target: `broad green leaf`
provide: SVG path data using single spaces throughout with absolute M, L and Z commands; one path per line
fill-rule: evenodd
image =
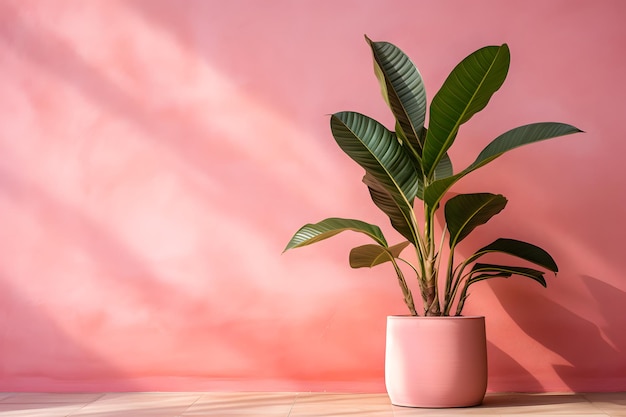
M 568 124 L 553 122 L 542 122 L 521 126 L 510 130 L 499 136 L 495 139 L 480 153 L 475 161 L 468 169 L 474 170 L 490 162 L 508 151 L 522 146 L 527 144 L 562 136 L 582 132 L 581 130 Z
M 336 141 L 343 151 L 362 167 L 386 189 L 399 206 L 403 207 L 403 213 L 411 210 L 413 201 L 418 190 L 418 179 L 413 161 L 393 132 L 391 132 L 378 122 L 364 115 L 354 112 L 340 112 L 331 116 L 331 130 Z
M 293 248 L 301 247 L 315 243 L 319 241 L 324 240 L 344 231 L 350 230 L 368 235 L 380 245 L 387 247 L 387 243 L 379 227 L 359 220 L 338 218 L 329 218 L 314 224 L 307 224 L 298 230 L 290 240 L 283 252 Z
M 422 155 L 424 172 L 428 178 L 432 178 L 435 169 L 440 160 L 453 143 L 460 126 L 485 107 L 494 93 L 501 87 L 507 75 L 510 61 L 510 54 L 507 44 L 499 46 L 490 46 L 482 48 L 469 55 L 455 67 L 433 99 L 430 108 L 429 129 L 426 138 Z
M 407 152 L 412 158 L 420 180 L 423 177 L 421 167 L 421 148 L 415 144 L 411 144 L 409 140 L 402 129 L 398 121 L 396 119 L 395 126 L 395 132 L 397 139 L 401 142 L 402 146 L 406 148 Z M 419 137 L 421 142 L 425 136 L 427 129 L 424 127 L 420 136 Z
M 446 153 L 439 162 L 435 170 L 434 175 L 435 180 L 449 177 L 453 175 L 453 169 L 451 160 L 447 153 Z
M 470 234 L 475 228 L 489 221 L 492 217 L 500 212 L 507 205 L 507 200 L 504 196 L 487 193 L 478 193 L 474 194 L 460 194 L 450 199 L 445 206 L 445 216 L 448 230 L 450 235 L 449 240 L 450 248 L 454 248 L 457 244 Z
M 424 197 L 423 193 L 424 191 L 423 174 L 421 166 L 421 156 L 417 154 L 413 147 L 406 145 L 408 141 L 397 120 L 395 125 L 396 131 L 396 136 L 409 155 L 413 161 L 414 167 L 416 171 L 416 175 L 418 180 L 418 189 L 416 195 L 422 201 Z M 442 160 L 443 163 L 440 169 L 438 165 L 438 169 L 435 175 L 447 176 L 446 174 L 452 175 L 452 165 L 450 160 L 448 157 L 447 162 L 449 166 Z M 421 131 L 420 138 L 424 140 L 427 130 L 424 126 Z
M 503 238 L 499 238 L 490 244 L 480 249 L 468 259 L 468 263 L 474 261 L 480 257 L 489 253 L 502 253 L 514 256 L 542 267 L 554 273 L 558 272 L 558 266 L 550 254 L 543 249 L 535 245 L 519 240 Z
M 411 216 L 407 206 L 397 203 L 389 192 L 370 174 L 367 172 L 362 181 L 367 185 L 372 200 L 378 208 L 384 212 L 389 218 L 394 229 L 412 243 L 416 244 L 416 231 L 412 223 Z
M 445 194 L 456 182 L 466 175 L 494 160 L 508 151 L 529 144 L 540 141 L 576 133 L 583 132 L 581 130 L 573 126 L 567 124 L 552 122 L 541 122 L 518 127 L 511 130 L 499 136 L 483 149 L 473 163 L 468 167 L 454 176 L 435 181 L 428 186 L 424 192 L 424 199 L 427 205 L 433 210 Z
M 351 268 L 372 267 L 383 263 L 391 261 L 392 258 L 398 258 L 403 249 L 407 247 L 410 243 L 406 241 L 387 248 L 379 245 L 371 244 L 356 247 L 351 250 L 349 259 Z
M 511 275 L 517 275 L 527 277 L 539 282 L 542 286 L 547 287 L 547 283 L 543 277 L 544 272 L 532 268 L 509 266 L 504 265 L 486 264 L 476 263 L 471 270 L 472 274 L 480 274 L 469 279 L 468 286 L 476 282 L 496 276 L 503 277 L 507 277 Z M 497 275 L 490 276 L 492 273 Z
M 424 201 L 427 207 L 433 212 L 437 208 L 439 203 L 446 193 L 453 185 L 470 172 L 463 171 L 452 176 L 436 180 L 425 188 L 424 193 Z
M 426 93 L 422 79 L 418 70 L 405 53 L 394 45 L 387 42 L 375 42 L 366 37 L 367 41 L 371 48 L 373 55 L 375 72 L 380 84 L 383 96 L 411 146 L 421 156 L 423 145 L 423 139 L 419 136 L 424 123 L 427 105 Z

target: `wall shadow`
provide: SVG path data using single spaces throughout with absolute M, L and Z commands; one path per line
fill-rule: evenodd
M 488 390 L 496 392 L 507 392 L 519 390 L 520 385 L 526 388 L 525 390 L 531 392 L 543 392 L 543 387 L 538 380 L 512 357 L 492 343 L 487 341 L 488 359 L 488 365 L 489 369 L 498 369 L 498 376 L 490 375 Z
M 580 276 L 588 294 L 582 294 L 577 298 L 588 304 L 586 309 L 592 317 L 587 318 L 573 312 L 542 294 L 535 293 L 531 295 L 507 290 L 505 286 L 490 283 L 492 289 L 511 319 L 529 336 L 546 348 L 563 358 L 569 365 L 556 364 L 552 366 L 564 383 L 574 392 L 613 390 L 626 390 L 626 334 L 622 326 L 626 302 L 626 292 L 619 289 L 591 276 Z
M 0 21 L 5 25 L 0 32 L 0 44 L 7 51 L 39 68 L 48 75 L 55 77 L 58 81 L 75 91 L 108 113 L 127 121 L 147 134 L 161 146 L 166 147 L 182 158 L 186 164 L 201 172 L 206 171 L 207 162 L 206 158 L 211 155 L 210 144 L 203 140 L 206 136 L 206 131 L 200 126 L 190 123 L 178 123 L 175 117 L 165 117 L 156 110 L 147 108 L 146 97 L 135 97 L 107 78 L 103 69 L 91 63 L 77 53 L 75 46 L 63 39 L 43 25 L 39 24 L 20 8 L 7 2 L 0 2 Z
M 335 179 L 331 172 L 314 167 L 305 157 L 296 162 L 277 158 L 267 159 L 265 148 L 258 137 L 267 132 L 250 129 L 241 140 L 233 140 L 219 123 L 213 123 L 224 116 L 211 114 L 210 109 L 201 115 L 191 115 L 187 108 L 190 104 L 198 107 L 207 103 L 154 103 L 145 91 L 128 91 L 113 82 L 106 70 L 91 62 L 79 53 L 73 44 L 38 22 L 16 4 L 0 1 L 0 47 L 44 72 L 77 93 L 109 115 L 129 123 L 146 136 L 150 147 L 163 149 L 183 166 L 188 175 L 184 178 L 209 205 L 218 201 L 226 206 L 229 214 L 252 229 L 259 229 L 262 234 L 272 239 L 279 254 L 294 225 L 285 223 L 286 216 L 270 216 L 259 210 L 255 216 L 267 216 L 259 222 L 250 222 L 249 209 L 252 199 L 267 202 L 282 199 L 282 213 L 296 212 L 304 207 L 327 204 L 300 184 L 295 184 L 288 174 L 299 164 L 301 170 L 316 169 L 315 174 L 331 184 Z M 214 4 L 210 2 L 193 1 L 184 8 L 162 1 L 128 1 L 129 11 L 134 11 L 160 30 L 164 29 L 180 49 L 203 58 L 208 68 L 212 70 L 212 58 L 188 29 L 185 19 L 188 14 L 211 13 L 215 7 L 230 7 L 232 13 L 238 14 L 238 7 Z M 235 130 L 241 125 L 267 123 L 259 129 L 271 130 L 276 122 L 267 118 L 276 114 L 268 110 L 267 102 L 258 102 L 259 115 L 251 115 L 238 108 L 231 109 L 233 122 L 229 128 Z M 214 104 L 220 108 L 227 108 L 237 102 L 237 95 L 250 96 L 249 89 L 241 90 L 234 88 L 226 103 Z M 322 141 L 334 150 L 328 157 L 341 154 L 331 141 Z M 253 178 L 257 187 L 251 187 L 250 181 L 242 178 Z M 149 69 L 157 73 L 167 70 L 155 67 Z M 284 229 L 283 235 L 275 233 L 277 228 Z M 298 198 L 285 199 L 283 195 L 292 195 Z M 364 188 L 361 195 L 366 196 L 368 192 Z M 220 24 L 230 26 L 221 19 Z M 143 88 L 154 87 L 146 84 Z
M 177 282 L 164 282 L 156 266 L 145 261 L 145 254 L 130 246 L 108 226 L 89 216 L 85 209 L 63 200 L 49 191 L 45 180 L 30 178 L 26 168 L 13 172 L 0 163 L 0 195 L 29 216 L 29 224 L 58 236 L 57 249 L 78 252 L 98 273 L 77 277 L 68 272 L 68 282 L 84 280 L 85 286 L 98 291 L 97 295 L 87 291 L 87 297 L 95 297 L 90 308 L 66 305 L 51 316 L 42 306 L 19 292 L 18 288 L 39 286 L 49 277 L 43 269 L 41 276 L 24 277 L 7 270 L 1 278 L 6 289 L 3 298 L 5 305 L 0 331 L 13 332 L 16 325 L 33 337 L 11 340 L 11 355 L 1 355 L 9 366 L 0 375 L 6 389 L 14 390 L 17 376 L 24 376 L 20 386 L 27 388 L 39 382 L 49 390 L 55 389 L 57 379 L 68 375 L 77 385 L 82 381 L 88 386 L 100 378 L 113 379 L 107 389 L 130 390 L 154 387 L 136 381 L 143 378 L 151 383 L 162 378 L 160 387 L 166 390 L 194 385 L 199 388 L 216 380 L 261 378 L 302 377 L 302 358 L 289 352 L 288 342 L 297 340 L 300 330 L 276 326 L 272 319 L 258 315 L 260 284 L 242 276 L 236 283 L 223 276 L 206 276 L 217 295 L 182 291 Z M 126 121 L 146 135 L 148 147 L 162 147 L 182 165 L 195 194 L 209 207 L 218 205 L 222 223 L 234 219 L 243 224 L 240 229 L 263 229 L 258 233 L 275 244 L 277 257 L 284 246 L 284 236 L 276 232 L 276 224 L 284 221 L 284 216 L 259 220 L 263 213 L 255 212 L 251 222 L 250 210 L 255 190 L 260 194 L 259 202 L 273 199 L 272 192 L 285 195 L 288 188 L 306 195 L 313 201 L 322 201 L 288 178 L 280 178 L 261 163 L 253 164 L 252 169 L 243 170 L 249 151 L 239 143 L 226 140 L 198 119 L 169 117 L 168 110 L 148 107 L 141 97 L 124 90 L 107 78 L 103 70 L 78 53 L 75 45 L 54 33 L 15 2 L 0 2 L 0 46 L 3 51 L 29 64 L 61 85 L 76 92 L 104 113 Z M 89 332 L 80 337 L 85 344 L 99 344 L 108 355 L 119 354 L 122 365 L 112 363 L 67 334 L 53 321 L 64 313 Z M 136 312 L 137 319 L 130 325 L 116 327 L 115 313 Z M 47 358 L 46 367 L 35 369 L 27 363 L 30 356 Z M 206 262 L 232 263 L 219 246 L 220 252 Z M 52 294 L 69 290 L 58 283 L 45 282 Z M 215 196 L 210 185 L 213 179 L 229 191 Z M 162 383 L 166 378 L 185 380 L 182 385 Z M 245 176 L 253 176 L 257 186 L 252 188 Z M 56 346 L 55 352 L 48 352 L 46 346 Z M 240 182 L 229 182 L 238 177 L 245 178 Z M 20 352 L 32 352 L 23 357 Z
M 216 286 L 220 299 L 207 299 L 204 294 L 190 295 L 181 291 L 175 283 L 165 283 L 160 280 L 158 271 L 146 264 L 137 253 L 105 227 L 46 191 L 44 186 L 30 183 L 10 172 L 0 172 L 5 185 L 13 181 L 13 195 L 9 198 L 32 210 L 33 218 L 42 219 L 66 234 L 64 242 L 85 252 L 101 270 L 102 276 L 114 283 L 114 289 L 109 294 L 131 298 L 148 311 L 150 331 L 166 333 L 158 339 L 178 348 L 177 357 L 166 365 L 144 370 L 148 374 L 191 375 L 228 378 L 249 376 L 249 364 L 260 357 L 269 359 L 258 375 L 269 377 L 276 376 L 276 370 L 295 369 L 293 377 L 299 377 L 297 359 L 283 352 L 289 348 L 288 341 L 298 341 L 299 333 L 285 334 L 284 328 L 272 326 L 270 318 L 258 318 L 258 297 L 261 287 L 248 280 L 227 283 L 222 276 Z M 4 2 L 0 4 L 0 18 L 3 23 L 0 38 L 3 49 L 41 69 L 80 94 L 103 111 L 128 122 L 147 136 L 154 146 L 163 147 L 193 173 L 189 178 L 208 205 L 227 195 L 231 203 L 222 205 L 219 214 L 242 223 L 242 228 L 262 229 L 263 245 L 269 240 L 281 252 L 286 234 L 276 233 L 276 225 L 284 225 L 284 220 L 255 210 L 255 221 L 249 220 L 252 204 L 265 203 L 290 192 L 302 194 L 302 200 L 318 205 L 322 199 L 292 181 L 270 171 L 273 167 L 258 161 L 251 167 L 245 143 L 229 142 L 220 131 L 213 131 L 197 119 L 175 117 L 182 109 L 148 108 L 141 98 L 121 88 L 106 77 L 102 70 L 77 53 L 72 44 L 39 25 L 14 3 Z M 590 294 L 596 294 L 597 307 L 607 324 L 600 329 L 596 324 L 541 296 L 524 304 L 496 284 L 492 287 L 511 316 L 527 334 L 568 361 L 570 366 L 555 366 L 556 371 L 572 387 L 584 387 L 587 383 L 582 378 L 593 373 L 596 366 L 615 370 L 611 378 L 623 375 L 624 340 L 620 333 L 617 306 L 625 305 L 624 293 L 594 278 L 586 278 Z M 232 15 L 237 15 L 238 2 L 192 2 L 183 8 L 168 1 L 128 1 L 129 5 L 156 27 L 167 31 L 180 44 L 198 54 L 211 66 L 215 57 L 197 41 L 211 33 L 200 33 L 202 26 L 185 24 L 188 15 L 200 15 L 218 7 L 228 7 Z M 123 372 L 92 353 L 72 346 L 59 329 L 46 333 L 46 316 L 8 284 L 22 278 L 6 275 L 7 295 L 11 304 L 9 320 L 25 323 L 33 319 L 35 330 L 71 354 L 114 376 L 123 376 Z M 493 361 L 520 375 L 524 383 L 536 387 L 538 381 L 504 352 L 490 345 Z M 239 316 L 226 314 L 221 307 L 247 305 L 252 310 Z M 206 183 L 213 179 L 231 190 L 216 197 Z M 304 204 L 284 201 L 281 211 L 294 212 Z M 231 182 L 232 178 L 254 176 L 255 187 L 250 187 L 250 181 Z M 92 319 L 95 326 L 107 323 L 106 313 Z M 211 16 L 225 26 L 236 27 L 239 23 Z M 127 335 L 141 346 L 149 342 L 138 335 Z M 112 310 L 120 299 L 102 298 Z M 297 42 L 286 42 L 278 46 L 298 48 Z M 197 358 L 207 358 L 207 364 L 193 364 Z M 284 93 L 294 98 L 294 93 L 283 84 Z M 271 52 L 290 56 L 281 47 Z M 211 45 L 216 48 L 223 47 L 221 38 Z M 590 343 L 592 353 L 581 352 Z M 248 291 L 242 297 L 241 288 L 248 285 Z M 177 360 L 181 365 L 176 370 L 172 366 Z M 219 168 L 212 170 L 206 169 L 210 164 Z M 185 345 L 184 341 L 193 341 L 193 346 Z M 559 326 L 564 322 L 567 332 Z M 251 41 L 255 32 L 249 31 Z
M 0 277 L 0 294 L 2 363 L 0 378 L 2 389 L 9 391 L 65 391 L 102 390 L 104 386 L 111 390 L 133 391 L 142 388 L 132 381 L 133 370 L 124 369 L 86 346 L 100 346 L 104 352 L 123 345 L 131 340 L 133 349 L 138 350 L 148 342 L 127 328 L 121 328 L 111 332 L 110 327 L 119 309 L 128 308 L 128 299 L 134 300 L 137 309 L 146 309 L 146 302 L 154 303 L 154 309 L 158 311 L 159 307 L 172 309 L 171 300 L 181 299 L 180 304 L 185 305 L 183 295 L 172 285 L 165 285 L 156 279 L 157 274 L 149 269 L 133 252 L 107 230 L 80 210 L 59 200 L 36 183 L 20 177 L 5 169 L 0 169 L 0 198 L 17 207 L 28 220 L 29 226 L 61 237 L 50 252 L 57 256 L 66 253 L 78 256 L 94 266 L 91 274 L 75 277 L 76 271 L 68 271 L 60 276 L 58 268 L 53 272 L 45 270 L 48 255 L 38 251 L 28 254 L 29 262 L 41 268 L 41 273 L 25 276 L 19 274 L 29 271 L 9 272 L 5 267 Z M 77 298 L 79 294 L 94 297 L 86 288 L 99 289 L 97 303 Z M 71 336 L 57 324 L 59 319 L 78 334 Z M 28 288 L 32 295 L 28 296 L 19 287 Z M 55 318 L 48 316 L 55 309 Z M 14 263 L 6 259 L 5 265 Z M 6 249 L 4 256 L 12 251 Z
M 279 347 L 286 349 L 284 329 L 257 319 L 243 320 L 231 318 L 206 294 L 183 291 L 177 282 L 163 282 L 158 271 L 103 224 L 90 217 L 82 210 L 58 199 L 41 185 L 5 169 L 0 169 L 0 199 L 19 208 L 31 226 L 60 237 L 56 242 L 55 254 L 73 253 L 94 266 L 82 277 L 75 271 L 68 271 L 66 276 L 58 276 L 59 271 L 42 271 L 40 276 L 24 276 L 4 270 L 0 276 L 0 354 L 0 391 L 110 391 L 177 390 L 202 389 L 213 386 L 214 381 L 250 378 L 251 373 L 261 378 L 276 377 L 284 367 L 282 361 L 291 361 Z M 241 295 L 239 283 L 216 284 L 221 297 L 231 302 Z M 28 298 L 17 287 L 32 288 L 42 287 L 48 289 L 46 298 Z M 64 322 L 75 334 L 71 337 L 57 322 Z M 32 253 L 30 261 L 39 266 L 38 254 Z M 85 300 L 75 298 L 82 293 L 89 298 Z M 98 346 L 101 354 L 87 347 Z M 71 300 L 80 300 L 80 305 L 72 305 Z M 258 327 L 266 326 L 266 333 Z

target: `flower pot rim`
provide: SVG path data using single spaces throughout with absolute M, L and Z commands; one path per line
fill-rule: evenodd
M 476 319 L 485 319 L 485 316 L 476 315 L 472 316 L 424 316 L 402 315 L 390 315 L 386 318 L 393 319 L 416 319 L 439 320 L 455 320 Z

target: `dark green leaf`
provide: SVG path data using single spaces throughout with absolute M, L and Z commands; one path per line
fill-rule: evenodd
M 522 146 L 536 142 L 566 135 L 582 132 L 581 130 L 573 126 L 565 124 L 553 122 L 541 122 L 515 128 L 499 136 L 495 139 L 482 151 L 474 162 L 464 170 L 453 176 L 435 181 L 428 186 L 424 192 L 424 199 L 427 205 L 432 208 L 436 207 L 447 191 L 459 180 L 466 175 L 492 161 L 508 151 Z
M 562 136 L 582 132 L 581 130 L 573 126 L 567 124 L 554 122 L 542 122 L 522 126 L 512 129 L 494 139 L 479 155 L 474 163 L 467 169 L 472 171 L 490 162 L 508 151 L 522 146 L 527 144 Z
M 378 208 L 384 212 L 389 218 L 393 227 L 403 236 L 412 243 L 416 243 L 416 232 L 412 223 L 411 216 L 407 209 L 406 205 L 398 204 L 387 190 L 371 175 L 368 173 L 364 176 L 363 181 L 368 187 L 370 194 L 372 200 Z
M 414 148 L 405 144 L 409 141 L 404 134 L 398 122 L 396 120 L 396 135 L 402 146 L 405 147 L 406 152 L 411 158 L 415 167 L 418 184 L 418 189 L 416 193 L 416 197 L 423 201 L 424 184 L 423 183 L 423 174 L 421 166 L 421 157 L 414 150 Z M 442 167 L 437 169 L 436 175 L 444 176 L 449 173 L 451 175 L 452 165 L 449 157 L 446 162 L 443 161 Z M 426 136 L 427 129 L 423 127 L 420 135 L 421 141 Z
M 546 287 L 547 283 L 543 277 L 544 272 L 531 268 L 520 267 L 501 265 L 476 263 L 471 270 L 472 274 L 479 274 L 468 281 L 469 284 L 493 277 L 497 276 L 502 277 L 507 277 L 511 275 L 517 275 L 527 277 L 539 282 L 542 286 Z M 490 276 L 489 274 L 495 274 L 494 276 Z
M 436 169 L 434 175 L 435 180 L 449 177 L 453 175 L 453 169 L 451 160 L 446 152 L 438 164 Z
M 396 198 L 410 202 L 415 196 L 417 189 L 417 179 L 416 170 L 411 158 L 404 149 L 394 134 L 377 121 L 359 113 L 353 112 L 340 112 L 331 116 L 331 129 L 335 139 L 342 150 L 382 184 Z
M 448 230 L 450 231 L 449 242 L 451 248 L 466 237 L 478 226 L 484 224 L 506 207 L 507 201 L 504 196 L 487 193 L 477 193 L 475 194 L 460 194 L 450 199 L 445 206 L 445 216 Z
M 366 39 L 372 50 L 374 61 L 375 72 L 380 84 L 383 96 L 400 126 L 406 138 L 417 154 L 421 156 L 423 145 L 423 139 L 419 135 L 424 124 L 427 105 L 426 93 L 420 73 L 407 55 L 394 45 L 387 42 L 372 42 L 366 35 Z
M 489 46 L 480 49 L 471 54 L 455 67 L 433 99 L 430 108 L 429 128 L 424 145 L 423 156 L 423 168 L 427 178 L 432 178 L 435 169 L 440 160 L 453 143 L 460 126 L 485 107 L 494 93 L 501 87 L 507 75 L 510 61 L 509 47 L 505 44 L 500 46 Z
M 478 250 L 469 260 L 471 262 L 486 254 L 496 252 L 502 253 L 517 257 L 542 267 L 554 273 L 558 272 L 558 266 L 550 254 L 543 249 L 535 245 L 526 242 L 513 239 L 500 238 L 488 245 Z
M 395 135 L 378 122 L 359 113 L 351 112 L 342 112 L 332 115 L 331 120 L 331 129 L 334 137 L 341 149 L 356 162 L 384 188 L 399 207 L 403 213 L 411 213 L 413 201 L 418 190 L 418 175 L 412 158 L 402 145 Z

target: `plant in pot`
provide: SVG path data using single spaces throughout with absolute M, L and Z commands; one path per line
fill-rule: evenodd
M 366 37 L 373 54 L 374 68 L 384 99 L 396 119 L 393 131 L 366 115 L 349 111 L 333 114 L 330 119 L 332 135 L 341 149 L 365 170 L 363 180 L 375 205 L 389 217 L 392 226 L 403 239 L 391 246 L 378 226 L 354 219 L 330 218 L 299 228 L 284 250 L 310 245 L 345 231 L 360 232 L 374 241 L 352 249 L 348 258 L 352 268 L 371 267 L 386 263 L 393 267 L 410 315 L 388 317 L 385 362 L 385 383 L 393 405 L 422 407 L 448 407 L 477 405 L 483 400 L 487 385 L 486 343 L 484 317 L 462 316 L 463 308 L 473 284 L 489 279 L 519 276 L 531 279 L 546 287 L 545 271 L 557 273 L 557 265 L 548 252 L 533 244 L 510 238 L 500 238 L 462 259 L 455 257 L 457 246 L 478 227 L 503 210 L 508 201 L 504 196 L 485 192 L 462 194 L 447 198 L 448 191 L 461 179 L 512 149 L 539 141 L 580 132 L 577 128 L 567 124 L 552 122 L 535 123 L 514 128 L 497 137 L 483 149 L 469 166 L 455 172 L 448 154 L 462 125 L 486 106 L 494 93 L 502 86 L 509 70 L 510 56 L 508 45 L 482 47 L 462 60 L 452 71 L 432 100 L 426 127 L 427 99 L 421 74 L 408 56 L 392 43 L 373 41 Z M 404 275 L 407 270 L 415 275 L 421 298 L 420 312 Z M 494 252 L 522 261 L 520 266 L 484 261 Z M 411 261 L 401 256 L 406 247 L 412 247 L 414 254 Z M 443 210 L 444 227 L 436 228 L 439 210 Z

